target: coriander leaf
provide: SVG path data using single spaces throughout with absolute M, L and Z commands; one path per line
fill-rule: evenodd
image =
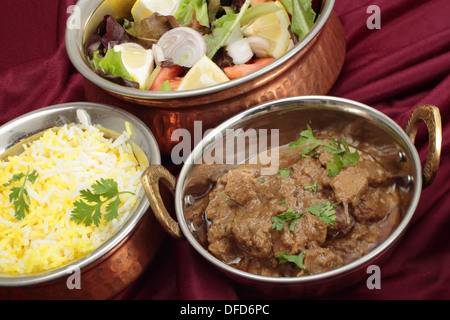
M 272 225 L 272 229 L 276 229 L 277 231 L 281 231 L 284 227 L 286 220 L 278 216 L 275 217 L 273 217 L 272 220 L 273 224 Z
M 94 191 L 95 195 L 101 195 L 108 198 L 113 197 L 119 193 L 117 184 L 114 180 L 110 179 L 105 179 L 101 178 L 100 181 L 97 181 L 91 186 Z
M 283 252 L 277 255 L 276 257 L 278 260 L 280 265 L 281 264 L 287 262 L 291 262 L 296 264 L 299 268 L 309 274 L 309 272 L 304 268 L 304 264 L 303 264 L 306 254 L 301 251 L 299 255 L 289 255 L 285 252 Z
M 268 180 L 260 178 L 259 178 L 255 179 L 262 184 L 263 184 Z
M 328 175 L 329 177 L 333 177 L 339 174 L 343 166 L 343 162 L 340 157 L 336 154 L 333 154 L 332 160 L 331 160 L 328 162 L 326 167 L 328 171 Z
M 80 191 L 80 195 L 85 200 L 78 200 L 74 202 L 74 208 L 70 220 L 78 224 L 84 223 L 86 226 L 90 226 L 93 222 L 97 227 L 100 223 L 102 214 L 102 206 L 106 203 L 106 208 L 105 221 L 109 222 L 118 216 L 118 209 L 121 203 L 119 195 L 126 193 L 133 194 L 133 192 L 125 191 L 119 192 L 117 184 L 113 179 L 103 179 L 103 178 L 91 185 L 93 191 L 86 189 Z
M 291 172 L 289 169 L 284 168 L 280 168 L 278 172 L 275 176 L 275 177 L 279 175 L 281 175 L 282 178 L 288 178 Z
M 25 178 L 25 174 L 24 173 L 20 173 L 18 174 L 14 174 L 12 177 L 7 183 L 3 184 L 3 186 L 7 187 L 11 185 L 14 182 L 20 181 L 24 176 Z
M 16 186 L 11 188 L 9 196 L 9 201 L 14 203 L 14 207 L 15 213 L 14 217 L 18 220 L 22 220 L 29 211 L 29 207 L 30 197 L 25 187 L 27 182 L 34 183 L 39 175 L 35 169 L 29 174 L 29 167 L 26 174 L 22 173 L 14 174 L 12 177 L 7 183 L 3 184 L 4 187 L 10 187 L 13 183 L 18 182 L 23 179 L 22 185 L 18 187 Z
M 14 201 L 15 216 L 14 214 L 14 216 L 16 220 L 21 220 L 25 217 L 25 213 L 29 213 L 29 206 L 26 201 L 26 200 L 30 201 L 29 196 L 27 191 L 26 190 L 19 187 L 15 187 L 11 188 L 10 201 Z
M 306 211 L 298 212 L 293 212 L 293 208 L 289 207 L 286 211 L 274 217 L 272 217 L 272 229 L 276 229 L 277 231 L 281 231 L 286 223 L 290 222 L 289 230 L 294 232 L 295 226 L 295 225 L 298 220 Z
M 100 207 L 101 207 L 101 203 L 91 205 L 81 200 L 78 200 L 73 203 L 75 207 L 72 211 L 70 220 L 78 224 L 84 223 L 86 226 L 90 226 L 93 221 L 95 225 L 99 225 L 101 216 Z
M 342 144 L 344 147 L 345 152 L 343 152 L 342 157 L 344 167 L 347 167 L 351 165 L 356 166 L 359 160 L 359 154 L 357 150 L 355 150 L 352 154 L 349 148 L 348 144 L 346 140 L 344 140 L 343 139 Z
M 314 184 L 305 186 L 304 187 L 303 189 L 306 190 L 312 190 L 314 196 L 317 192 L 318 188 L 318 184 L 316 181 Z
M 100 195 L 98 194 L 94 194 L 91 190 L 85 189 L 80 191 L 80 195 L 88 202 L 95 203 L 101 203 Z
M 289 144 L 288 148 L 291 149 L 302 147 L 302 151 L 299 153 L 303 156 L 307 156 L 307 154 L 308 154 L 319 146 L 323 146 L 328 144 L 327 143 L 323 141 L 319 140 L 314 137 L 313 132 L 310 126 L 308 125 L 307 124 L 307 129 L 303 131 L 300 133 L 300 137 L 294 142 L 290 144 Z
M 359 155 L 357 149 L 352 153 L 349 148 L 347 141 L 345 139 L 338 141 L 332 139 L 328 141 L 322 141 L 315 138 L 311 128 L 308 124 L 307 129 L 301 132 L 299 138 L 288 146 L 289 149 L 301 148 L 301 152 L 302 158 L 309 157 L 314 150 L 320 146 L 324 150 L 332 154 L 332 159 L 327 163 L 328 177 L 334 177 L 339 173 L 343 167 L 347 167 L 351 165 L 356 165 L 359 160 Z M 318 155 L 315 152 L 313 156 Z
M 33 184 L 36 180 L 38 178 L 38 174 L 36 170 L 32 170 L 34 171 L 32 172 L 27 176 L 27 180 L 31 183 Z
M 334 225 L 336 218 L 334 207 L 338 204 L 337 203 L 332 205 L 329 201 L 324 203 L 318 203 L 314 204 L 307 208 L 307 209 L 311 214 L 316 215 L 319 219 L 321 221 L 327 224 L 327 226 L 331 226 Z
M 114 200 L 107 205 L 106 209 L 105 220 L 108 222 L 118 217 L 118 209 L 121 202 L 119 197 L 116 197 L 115 200 Z

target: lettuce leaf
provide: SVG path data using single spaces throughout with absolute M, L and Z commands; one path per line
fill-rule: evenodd
M 117 53 L 114 49 L 109 49 L 104 58 L 95 63 L 106 73 L 110 72 L 109 73 L 122 78 L 126 80 L 132 80 L 129 73 L 126 69 L 122 62 L 122 54 L 119 50 Z
M 193 18 L 194 8 L 191 4 L 191 0 L 182 0 L 179 5 L 179 7 L 177 11 L 174 15 L 174 16 L 178 21 L 181 25 L 188 26 L 192 24 Z
M 177 11 L 174 16 L 178 21 L 181 24 L 185 26 L 190 26 L 193 21 L 193 15 L 195 11 L 195 16 L 200 25 L 210 28 L 210 24 L 208 12 L 208 4 L 206 0 L 182 0 Z
M 206 42 L 207 46 L 207 55 L 211 60 L 219 49 L 224 46 L 226 42 L 235 28 L 239 25 L 241 20 L 250 4 L 252 0 L 246 0 L 242 6 L 239 13 L 228 13 L 216 20 L 211 33 L 203 36 Z
M 304 38 L 314 25 L 316 14 L 312 7 L 312 0 L 279 0 L 284 6 L 287 12 L 292 16 L 291 27 L 292 32 L 297 35 L 300 39 Z
M 208 12 L 208 5 L 206 1 L 207 0 L 191 0 L 191 3 L 194 8 L 196 14 L 196 18 L 197 20 L 201 25 L 209 28 L 210 26 Z

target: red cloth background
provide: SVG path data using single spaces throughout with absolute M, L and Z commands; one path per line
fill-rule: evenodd
M 450 138 L 450 0 L 411 1 L 407 0 L 336 0 L 335 9 L 343 24 L 346 33 L 347 49 L 345 64 L 339 79 L 329 94 L 357 100 L 382 111 L 404 127 L 411 111 L 417 105 L 423 103 L 437 105 L 440 109 L 443 122 L 443 139 L 441 165 L 436 179 L 430 187 L 424 190 L 414 218 L 406 234 L 389 260 L 382 265 L 381 290 L 369 290 L 364 282 L 324 298 L 355 299 L 450 299 L 450 154 L 449 150 Z M 65 51 L 64 34 L 69 6 L 75 4 L 76 0 L 64 0 L 26 1 L 2 0 L 3 14 L 0 20 L 3 44 L 0 53 L 0 125 L 29 111 L 53 104 L 85 100 L 83 88 L 83 78 L 72 66 Z M 167 238 L 159 252 L 158 257 L 138 282 L 119 295 L 117 299 L 242 299 L 259 297 L 231 281 L 199 257 L 186 241 L 177 241 Z M 366 11 L 370 5 L 377 5 L 381 10 L 381 29 L 369 30 L 365 24 L 370 15 Z M 422 159 L 426 158 L 427 148 L 426 137 L 416 140 L 416 146 Z

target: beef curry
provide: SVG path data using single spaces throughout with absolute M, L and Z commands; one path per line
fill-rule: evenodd
M 204 235 L 199 231 L 197 237 L 214 256 L 233 267 L 255 274 L 279 277 L 291 277 L 322 273 L 347 264 L 365 255 L 387 238 L 399 223 L 401 216 L 401 198 L 393 176 L 366 151 L 362 152 L 347 145 L 346 140 L 337 141 L 333 139 L 315 139 L 310 128 L 301 134 L 298 141 L 279 151 L 279 172 L 272 176 L 261 175 L 262 165 L 241 164 L 218 176 L 213 182 L 212 189 L 186 208 L 186 218 L 200 230 L 204 227 Z M 334 134 L 329 132 L 314 133 L 324 138 Z

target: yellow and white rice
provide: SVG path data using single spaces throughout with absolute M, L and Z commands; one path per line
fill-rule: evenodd
M 80 124 L 65 125 L 62 127 L 45 131 L 41 137 L 24 145 L 24 151 L 19 155 L 0 160 L 0 273 L 23 274 L 44 271 L 60 267 L 87 254 L 98 247 L 118 231 L 126 221 L 143 195 L 140 179 L 143 170 L 134 156 L 128 141 L 130 136 L 126 130 L 116 139 L 106 137 L 105 133 L 96 126 L 91 125 L 87 113 L 79 112 Z M 86 226 L 69 220 L 76 200 L 80 199 L 80 190 L 90 189 L 91 185 L 102 178 L 117 181 L 119 191 L 129 191 L 135 194 L 120 194 L 121 203 L 118 218 L 106 224 L 103 217 L 99 226 Z M 21 172 L 26 173 L 28 169 L 37 171 L 38 177 L 33 184 L 28 183 L 26 188 L 30 197 L 30 212 L 21 220 L 14 219 L 14 204 L 9 201 L 10 187 L 3 186 L 13 175 Z

